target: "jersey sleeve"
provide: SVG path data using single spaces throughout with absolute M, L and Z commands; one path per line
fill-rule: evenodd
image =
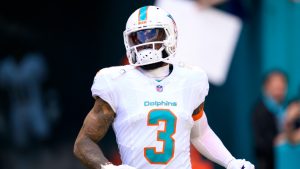
M 205 97 L 207 96 L 209 89 L 209 85 L 207 76 L 205 72 L 201 71 L 199 74 L 198 72 L 195 78 L 194 76 L 194 86 L 192 95 L 193 95 L 192 99 L 192 103 L 193 109 L 194 110 L 202 103 L 205 101 Z
M 109 82 L 109 77 L 105 72 L 105 70 L 100 70 L 96 75 L 94 79 L 93 85 L 92 85 L 91 89 L 92 95 L 94 98 L 99 97 L 108 103 L 116 113 L 116 107 L 113 90 L 113 87 L 110 81 Z

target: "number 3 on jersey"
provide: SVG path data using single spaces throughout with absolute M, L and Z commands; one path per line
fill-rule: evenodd
M 170 110 L 166 109 L 156 109 L 149 112 L 147 122 L 149 127 L 150 126 L 158 126 L 160 122 L 164 122 L 164 130 L 158 130 L 157 133 L 157 140 L 163 142 L 163 149 L 162 151 L 158 151 L 157 152 L 156 147 L 148 147 L 144 148 L 144 155 L 148 162 L 152 164 L 166 164 L 172 159 L 174 155 L 175 141 L 173 137 L 171 137 L 175 134 L 176 130 L 176 126 L 177 118 Z

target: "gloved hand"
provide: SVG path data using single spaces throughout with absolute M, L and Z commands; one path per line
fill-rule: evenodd
M 117 166 L 112 164 L 109 164 L 105 165 L 101 165 L 101 168 L 104 169 L 136 169 L 136 168 L 126 165 L 119 165 Z
M 254 165 L 244 159 L 235 159 L 231 161 L 230 161 L 226 169 L 255 169 Z

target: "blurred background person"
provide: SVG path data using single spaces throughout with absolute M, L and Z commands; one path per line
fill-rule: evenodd
M 274 156 L 273 147 L 276 136 L 281 132 L 283 128 L 284 112 L 284 103 L 285 103 L 288 84 L 286 75 L 281 71 L 277 70 L 273 70 L 266 74 L 263 80 L 262 89 L 262 95 L 255 106 L 253 111 L 252 118 L 252 126 L 254 130 L 254 139 L 255 153 L 257 160 L 257 169 L 274 169 Z
M 299 168 L 300 156 L 300 96 L 299 98 L 292 100 L 288 106 L 286 112 L 284 127 L 284 130 L 282 134 L 277 138 L 275 148 L 275 159 L 276 169 L 297 169 Z
M 29 168 L 28 159 L 32 156 L 27 154 L 30 153 L 34 150 L 33 147 L 37 149 L 45 145 L 45 144 L 50 138 L 53 127 L 59 115 L 58 98 L 55 91 L 44 86 L 47 79 L 48 70 L 43 55 L 36 53 L 28 53 L 23 55 L 9 56 L 0 61 L 0 90 L 6 95 L 1 95 L 1 100 L 7 100 L 4 102 L 6 106 L 2 105 L 2 108 L 5 107 L 7 108 L 2 110 L 7 115 L 2 120 L 5 127 L 11 131 L 7 134 L 5 134 L 6 138 L 5 138 L 7 146 L 2 149 L 11 152 L 7 154 L 13 153 L 12 156 L 9 155 L 4 158 L 10 161 L 13 157 L 19 162 L 11 163 L 11 167 L 22 168 Z M 24 157 L 25 153 L 29 156 Z
M 43 97 L 41 85 L 45 81 L 47 72 L 47 68 L 43 59 L 40 55 L 34 54 L 30 54 L 20 57 L 8 57 L 0 63 L 0 84 L 2 89 L 6 91 L 8 95 L 9 105 L 10 126 L 12 130 L 12 137 L 11 141 L 19 148 L 26 148 L 30 144 L 35 143 L 31 141 L 30 137 L 34 137 L 38 140 L 43 140 L 47 138 L 49 134 L 49 124 L 47 120 L 47 115 L 43 103 Z

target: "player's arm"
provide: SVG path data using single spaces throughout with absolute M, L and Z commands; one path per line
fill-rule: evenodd
M 228 169 L 241 169 L 244 165 L 244 169 L 254 169 L 254 167 L 250 162 L 243 160 L 235 159 L 223 144 L 216 134 L 213 131 L 208 124 L 207 118 L 204 112 L 204 103 L 202 103 L 198 108 L 194 110 L 193 117 L 194 121 L 195 119 L 194 125 L 191 132 L 191 141 L 192 143 L 199 152 L 207 158 L 214 162 L 215 162 L 224 167 Z
M 95 101 L 95 103 L 93 107 L 88 114 L 85 119 L 82 127 L 79 133 L 75 142 L 74 149 L 74 154 L 87 168 L 92 169 L 101 169 L 101 165 L 107 164 L 108 162 L 100 148 L 97 144 L 104 136 L 109 128 L 113 121 L 115 116 L 114 112 L 109 104 L 98 97 Z

